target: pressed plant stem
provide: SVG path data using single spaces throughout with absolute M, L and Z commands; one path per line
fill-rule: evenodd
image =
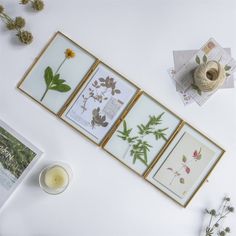
M 52 80 L 51 82 L 47 87 L 43 95 L 40 100 L 42 102 L 44 98 L 49 90 L 51 85 L 52 85 Z M 65 57 L 57 69 L 55 73 L 55 76 L 57 74 L 64 63 L 66 61 L 67 57 Z
M 63 61 L 61 63 L 57 69 L 55 73 L 55 76 L 57 74 L 64 63 L 66 61 L 67 57 L 65 57 Z
M 92 98 L 95 100 L 99 101 L 99 99 L 97 97 L 99 96 L 96 88 L 95 92 L 96 90 L 96 96 L 92 95 L 88 96 L 89 97 L 84 97 L 82 109 L 82 113 L 84 113 L 86 110 L 86 105 L 89 99 Z M 106 88 L 102 93 L 101 91 L 102 96 L 105 96 L 106 91 L 107 93 L 108 88 Z
M 211 225 L 213 217 L 213 215 L 211 215 L 210 221 L 208 225 L 208 228 L 210 231 L 214 229 L 216 224 L 217 224 L 231 212 L 229 211 L 228 211 L 224 214 L 223 214 L 227 204 L 227 202 L 226 200 L 223 204 L 223 207 L 221 212 L 220 215 L 219 219 L 215 221 L 215 222 L 211 228 Z M 208 232 L 206 232 L 206 236 L 209 236 Z
M 213 216 L 212 214 L 209 222 L 208 228 L 210 228 Z
M 5 24 L 8 24 L 9 22 L 13 22 L 13 21 L 7 14 L 3 13 L 1 13 L 0 16 L 2 20 Z
M 177 176 L 175 173 L 174 176 L 170 182 L 169 186 L 170 185 L 172 184 L 174 180 Z M 179 168 L 176 172 L 181 172 L 184 167 L 185 166 L 183 166 Z M 194 161 L 195 160 L 191 160 L 184 165 L 188 165 Z
M 43 95 L 40 100 L 41 102 L 43 100 L 49 89 L 49 86 L 48 86 L 45 91 Z

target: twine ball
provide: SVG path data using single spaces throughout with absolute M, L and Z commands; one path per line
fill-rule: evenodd
M 194 77 L 194 83 L 201 91 L 205 92 L 209 92 L 215 90 L 221 86 L 224 82 L 226 78 L 226 76 L 224 68 L 219 62 L 215 61 L 209 61 L 209 62 L 205 64 L 201 64 L 195 69 L 193 77 Z

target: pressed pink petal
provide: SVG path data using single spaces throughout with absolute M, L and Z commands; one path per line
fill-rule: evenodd
M 190 173 L 190 169 L 187 165 L 185 168 L 186 173 L 189 174 Z
M 197 150 L 195 150 L 193 154 L 193 157 L 196 157 L 198 154 Z

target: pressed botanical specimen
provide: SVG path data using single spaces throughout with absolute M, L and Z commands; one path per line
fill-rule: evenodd
M 66 49 L 65 53 L 65 57 L 54 73 L 53 72 L 52 68 L 49 66 L 45 69 L 44 73 L 44 77 L 46 85 L 46 89 L 40 100 L 40 101 L 44 101 L 43 100 L 49 90 L 54 90 L 60 92 L 67 92 L 72 89 L 71 88 L 67 83 L 66 85 L 66 81 L 62 79 L 60 79 L 60 75 L 59 72 L 61 68 L 66 61 L 67 60 L 75 57 L 75 53 L 70 49 Z
M 202 158 L 201 149 L 200 147 L 199 151 L 195 150 L 192 155 L 191 159 L 188 159 L 184 154 L 182 157 L 182 161 L 181 161 L 179 169 L 175 169 L 171 167 L 168 167 L 167 170 L 171 171 L 171 172 L 173 175 L 173 177 L 170 182 L 169 185 L 172 185 L 175 179 L 178 178 L 179 182 L 179 183 L 184 184 L 185 182 L 185 178 L 184 178 L 186 174 L 188 175 L 191 171 L 191 163 L 194 161 L 198 161 Z
M 108 122 L 106 122 L 106 116 L 104 115 L 105 116 L 100 115 L 100 108 L 98 107 L 99 108 L 95 108 L 92 112 L 92 119 L 91 124 L 93 129 L 95 126 L 99 126 L 106 127 L 108 124 Z
M 101 103 L 106 100 L 108 100 L 109 96 L 106 94 L 110 93 L 113 97 L 116 94 L 120 94 L 121 92 L 120 90 L 116 88 L 116 83 L 117 83 L 114 79 L 114 78 L 108 76 L 105 78 L 100 78 L 92 83 L 92 88 L 91 86 L 88 90 L 89 92 L 87 96 L 83 94 L 82 96 L 83 100 L 81 107 L 82 109 L 82 113 L 86 111 L 87 109 L 87 102 L 92 99 L 95 102 Z
M 130 155 L 132 158 L 133 156 L 133 163 L 134 165 L 138 159 L 141 162 L 146 166 L 148 166 L 149 165 L 148 154 L 152 145 L 149 144 L 145 139 L 146 137 L 150 135 L 154 136 L 154 137 L 156 141 L 160 139 L 162 139 L 166 141 L 166 135 L 165 131 L 169 128 L 156 128 L 162 123 L 162 119 L 161 119 L 164 114 L 164 112 L 157 116 L 153 115 L 153 116 L 150 115 L 147 123 L 143 124 L 137 125 L 138 130 L 138 134 L 132 135 L 132 128 L 128 128 L 125 119 L 123 122 L 123 130 L 119 130 L 117 131 L 119 135 L 116 135 L 120 138 L 129 144 L 129 145 L 126 152 L 125 151 L 124 158 L 126 155 L 128 151 Z

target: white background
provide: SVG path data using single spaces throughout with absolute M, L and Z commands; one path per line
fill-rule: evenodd
M 217 206 L 224 194 L 229 194 L 236 204 L 235 172 L 236 164 L 236 89 L 219 90 L 202 108 L 195 104 L 184 107 L 166 71 L 173 63 L 172 50 L 191 49 L 199 48 L 208 38 L 213 37 L 223 46 L 232 48 L 232 55 L 236 58 L 236 36 L 235 32 L 236 12 L 236 2 L 232 0 L 201 0 L 197 1 L 181 0 L 172 1 L 168 0 L 128 0 L 124 1 L 106 0 L 77 0 L 65 1 L 47 0 L 45 11 L 37 14 L 14 1 L 0 0 L 12 16 L 23 15 L 28 20 L 27 28 L 33 32 L 35 37 L 33 44 L 25 47 L 18 44 L 14 39 L 14 33 L 6 31 L 1 23 L 0 28 L 0 118 L 6 122 L 45 152 L 44 156 L 0 212 L 0 236 L 78 236 L 160 236 L 198 236 L 204 219 L 203 208 Z M 226 149 L 226 153 L 210 177 L 209 182 L 204 185 L 186 209 L 182 208 L 112 158 L 16 89 L 16 84 L 51 36 L 57 30 L 62 31 L 104 61 L 133 81 L 154 97 L 192 124 L 212 137 Z M 69 189 L 61 195 L 55 196 L 48 195 L 39 188 L 37 182 L 38 174 L 45 165 L 60 159 L 70 164 L 73 169 L 74 177 Z M 236 235 L 235 215 L 230 215 L 228 221 L 233 231 L 232 235 Z

